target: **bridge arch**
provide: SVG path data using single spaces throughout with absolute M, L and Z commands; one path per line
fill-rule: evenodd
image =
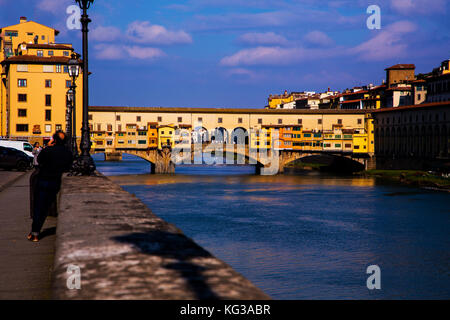
M 228 142 L 229 140 L 229 135 L 228 130 L 223 127 L 219 127 L 215 128 L 211 135 L 211 141 L 216 141 L 214 142 L 221 143 Z
M 229 142 L 236 144 L 243 144 L 248 145 L 249 143 L 249 134 L 247 130 L 245 128 L 241 127 L 236 127 L 238 128 L 233 129 L 231 136 L 231 141 Z
M 291 164 L 296 161 L 300 161 L 304 163 L 319 164 L 325 165 L 322 170 L 329 171 L 346 173 L 363 171 L 365 168 L 364 159 L 356 159 L 345 156 L 329 154 L 299 154 L 298 157 L 294 158 L 290 161 L 284 163 L 284 166 Z

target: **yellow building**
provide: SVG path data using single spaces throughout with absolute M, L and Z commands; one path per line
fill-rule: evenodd
M 250 130 L 250 148 L 255 150 L 260 149 L 268 149 L 272 148 L 272 140 L 273 132 L 280 129 L 276 126 L 262 126 L 262 128 L 255 128 Z
M 69 44 L 55 44 L 55 37 L 59 32 L 54 29 L 26 19 L 22 16 L 19 24 L 1 28 L 0 38 L 0 56 L 2 68 L 2 80 L 0 86 L 1 105 L 0 110 L 0 136 L 12 139 L 23 139 L 32 142 L 38 141 L 42 143 L 49 140 L 56 130 L 66 130 L 66 93 L 70 86 L 70 79 L 67 69 L 67 65 L 74 48 Z M 82 111 L 82 70 L 77 80 L 76 113 L 78 137 L 81 137 Z
M 158 149 L 162 149 L 164 147 L 168 147 L 172 148 L 174 147 L 175 135 L 175 130 L 176 130 L 175 126 L 171 125 L 164 125 L 158 127 Z
M 365 128 L 363 132 L 362 130 L 358 133 L 353 134 L 353 153 L 365 153 L 372 154 L 375 152 L 374 137 L 374 126 L 373 119 L 367 116 L 365 120 Z
M 286 93 L 288 92 L 286 90 L 285 93 L 282 95 L 270 95 L 268 101 L 269 105 L 269 109 L 276 109 L 278 105 L 286 103 L 289 103 L 294 101 L 294 96 L 291 92 L 291 94 Z
M 325 131 L 323 134 L 323 151 L 339 151 L 339 152 L 343 150 L 343 133 L 341 128 L 335 128 L 331 131 Z
M 148 148 L 157 148 L 158 146 L 158 131 L 157 126 L 158 128 L 158 123 L 156 122 L 148 122 L 147 126 L 148 142 Z

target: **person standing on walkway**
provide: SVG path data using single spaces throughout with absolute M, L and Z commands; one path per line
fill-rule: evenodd
M 42 146 L 41 148 L 39 142 L 36 142 L 34 145 L 32 152 L 32 153 L 34 157 L 33 162 L 33 166 L 36 168 L 38 166 L 38 162 L 37 159 L 39 154 L 42 150 Z
M 65 145 L 66 137 L 65 133 L 61 131 L 57 131 L 53 136 L 52 141 L 39 153 L 38 158 L 39 170 L 36 176 L 36 180 L 33 195 L 33 206 L 32 210 L 33 214 L 32 230 L 28 236 L 28 240 L 35 242 L 39 242 L 39 235 L 46 219 L 51 206 L 56 200 L 56 196 L 60 189 L 62 174 L 70 170 L 72 163 L 72 154 Z
M 39 154 L 42 150 L 42 146 L 41 148 L 39 142 L 35 142 L 32 152 L 33 156 L 34 156 L 33 163 L 34 170 L 30 176 L 29 185 L 30 183 L 30 215 L 31 219 L 33 217 L 34 197 L 34 192 L 36 184 L 37 179 L 37 175 L 39 171 L 39 168 L 37 159 Z

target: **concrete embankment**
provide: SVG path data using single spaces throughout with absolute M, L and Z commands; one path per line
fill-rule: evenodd
M 99 173 L 96 177 L 64 177 L 60 196 L 53 285 L 53 299 L 60 299 L 222 299 L 270 299 L 267 295 L 221 260 L 217 259 L 186 236 L 179 229 L 156 216 L 139 200 Z M 68 282 L 76 285 L 76 273 L 67 273 L 70 265 L 79 267 L 81 279 L 81 289 L 69 289 Z

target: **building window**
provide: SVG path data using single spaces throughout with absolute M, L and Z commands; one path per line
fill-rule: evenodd
M 71 80 L 66 80 L 66 88 L 70 88 L 71 86 Z
M 61 73 L 61 65 L 57 65 L 55 66 L 56 70 L 57 73 Z
M 298 119 L 298 124 L 302 125 L 300 124 L 302 124 L 302 119 Z
M 18 117 L 26 117 L 27 115 L 27 109 L 18 109 Z
M 45 95 L 45 106 L 51 106 L 52 104 L 51 99 L 51 95 L 47 95 L 49 94 Z
M 16 131 L 19 132 L 28 132 L 28 124 L 16 124 Z
M 101 124 L 97 124 L 97 131 L 101 131 Z
M 93 118 L 92 114 L 89 114 L 88 116 L 88 120 L 91 121 L 93 120 Z
M 65 65 L 63 68 L 63 73 L 68 73 L 68 66 Z
M 118 130 L 119 132 L 122 131 L 122 126 L 120 123 L 118 126 Z
M 18 94 L 18 102 L 27 102 L 27 94 Z
M 238 123 L 241 124 L 243 123 L 243 119 L 242 118 L 238 118 Z
M 338 119 L 338 124 L 342 125 L 340 124 L 342 124 L 342 119 Z
M 51 121 L 51 110 L 45 110 L 45 121 Z
M 54 71 L 53 65 L 43 65 L 43 72 L 46 73 L 53 73 Z
M 162 122 L 162 118 L 160 115 L 157 119 L 158 122 Z
M 322 125 L 322 119 L 318 119 L 318 125 Z
M 64 56 L 68 57 L 69 56 L 69 52 L 67 51 L 63 51 L 63 56 Z
M 28 65 L 18 64 L 17 67 L 17 72 L 28 72 Z
M 39 57 L 43 57 L 43 50 L 37 50 L 37 56 Z
M 18 87 L 27 87 L 27 79 L 18 79 Z
M 112 126 L 113 125 L 109 124 L 107 126 L 107 131 L 112 131 Z
M 116 115 L 116 121 L 121 121 L 121 116 L 120 115 Z M 120 130 L 119 129 L 119 131 L 120 131 Z
M 182 121 L 182 117 L 178 117 L 178 122 L 181 123 Z
M 282 124 L 283 123 L 282 119 L 278 119 L 278 124 Z
M 54 56 L 54 51 L 50 50 L 48 52 L 48 56 Z
M 137 122 L 141 122 L 141 116 L 137 116 L 136 119 Z
M 258 120 L 258 124 L 262 124 L 263 123 L 263 119 L 259 118 Z
M 62 125 L 60 124 L 56 124 L 55 127 L 55 131 L 61 131 L 62 129 Z
M 52 86 L 52 81 L 50 80 L 45 80 L 45 87 L 47 88 L 51 88 Z
M 221 118 L 218 118 L 218 123 L 223 123 L 223 118 L 219 117 Z
M 41 38 L 43 40 L 45 40 L 45 35 L 42 35 Z
M 203 121 L 202 117 L 199 117 L 198 119 L 198 123 L 199 121 L 200 123 Z
M 361 125 L 362 123 L 362 119 L 358 119 L 357 121 L 358 125 Z
M 52 130 L 51 128 L 52 128 L 51 124 L 46 124 L 45 127 L 45 132 L 49 133 L 53 131 Z

